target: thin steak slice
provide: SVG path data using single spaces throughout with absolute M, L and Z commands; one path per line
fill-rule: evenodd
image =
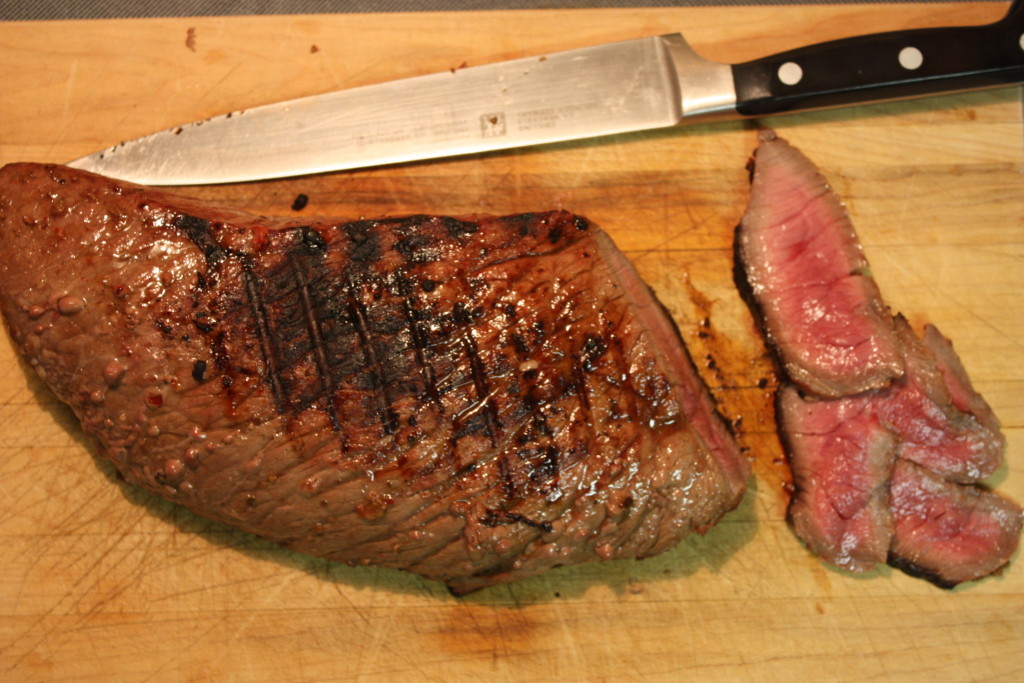
M 925 325 L 922 339 L 943 378 L 946 389 L 949 393 L 949 400 L 956 409 L 973 417 L 982 427 L 995 434 L 1001 439 L 1000 451 L 1005 447 L 1005 440 L 1000 431 L 1000 422 L 990 406 L 974 388 L 960 359 L 956 354 L 951 341 L 942 335 L 934 325 Z
M 919 339 L 903 316 L 895 316 L 894 325 L 905 349 L 906 374 L 890 388 L 872 399 L 881 420 L 899 438 L 898 455 L 929 469 L 947 479 L 962 483 L 973 483 L 991 475 L 1002 465 L 1006 443 L 997 418 L 983 398 L 974 391 L 965 375 L 941 370 L 947 363 L 955 363 L 964 372 L 949 343 L 934 326 L 928 326 L 924 340 Z M 933 350 L 937 346 L 947 360 L 940 362 Z
M 981 486 L 958 485 L 908 461 L 900 459 L 894 468 L 891 485 L 891 504 L 894 533 L 889 563 L 907 573 L 926 579 L 941 587 L 951 588 L 960 583 L 985 577 L 1002 569 L 1010 560 L 1017 547 L 1022 528 L 1021 510 L 1008 500 Z
M 68 403 L 125 479 L 209 517 L 306 553 L 338 561 L 402 569 L 445 582 L 457 594 L 529 576 L 555 566 L 660 553 L 693 531 L 703 532 L 739 503 L 749 467 L 713 404 L 671 320 L 608 237 L 581 217 L 560 211 L 498 218 L 423 216 L 355 221 L 265 219 L 58 166 L 15 164 L 0 170 L 0 308 L 25 359 L 60 399 Z
M 879 291 L 846 210 L 814 165 L 801 153 L 770 131 L 761 133 L 753 170 L 750 202 L 736 234 L 737 264 L 754 303 L 767 340 L 773 347 L 787 377 L 807 390 L 821 396 L 840 396 L 885 386 L 903 373 L 901 350 Z
M 866 571 L 887 560 L 892 533 L 888 483 L 895 460 L 895 436 L 880 423 L 870 397 L 863 394 L 845 399 L 805 399 L 794 385 L 787 384 L 780 389 L 777 401 L 778 420 L 786 445 L 794 481 L 794 492 L 787 512 L 788 520 L 797 536 L 804 541 L 810 550 L 826 561 L 854 572 Z
M 950 342 L 930 325 L 920 339 L 902 316 L 889 317 L 873 283 L 865 278 L 860 250 L 848 218 L 809 159 L 772 134 L 762 135 L 753 178 L 751 205 L 737 238 L 737 272 L 751 278 L 751 304 L 758 307 L 785 376 L 777 398 L 777 420 L 793 474 L 794 491 L 787 515 L 796 535 L 821 558 L 852 571 L 863 571 L 882 561 L 946 587 L 988 575 L 1005 565 L 1019 543 L 1022 513 L 1017 505 L 975 484 L 1001 467 L 1006 443 L 994 412 L 973 387 Z M 871 389 L 856 382 L 822 381 L 822 368 L 834 368 L 834 344 L 809 344 L 807 336 L 785 334 L 787 327 L 812 334 L 816 331 L 858 330 L 873 341 L 864 348 L 888 348 L 897 359 L 886 367 L 902 369 Z M 838 280 L 861 283 L 848 291 L 871 296 L 832 297 L 823 309 L 821 290 L 807 282 Z M 875 353 L 845 357 L 863 365 L 859 374 L 855 364 L 842 366 L 852 375 L 880 378 Z M 763 238 L 787 231 L 792 224 L 807 242 L 789 250 L 787 241 Z M 819 329 L 807 324 L 808 311 L 825 311 L 829 325 Z M 839 277 L 844 257 L 855 269 L 848 278 Z M 793 363 L 792 358 L 806 358 L 820 352 L 824 360 Z M 786 282 L 786 287 L 760 286 L 765 282 Z

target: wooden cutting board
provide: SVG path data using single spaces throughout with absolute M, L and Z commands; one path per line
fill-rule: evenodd
M 617 240 L 674 315 L 696 360 L 755 463 L 750 492 L 740 507 L 711 532 L 657 558 L 564 569 L 458 600 L 438 585 L 393 571 L 338 566 L 285 551 L 202 519 L 122 484 L 83 436 L 74 419 L 17 360 L 5 335 L 0 343 L 0 677 L 4 680 L 642 680 L 1020 680 L 1024 673 L 1024 561 L 999 576 L 947 592 L 884 567 L 857 578 L 825 566 L 806 552 L 784 523 L 787 476 L 770 412 L 774 379 L 762 344 L 732 282 L 731 239 L 746 200 L 748 158 L 760 125 L 771 125 L 814 158 L 845 198 L 887 301 L 917 324 L 931 320 L 950 336 L 977 384 L 1002 418 L 1009 441 L 1008 465 L 992 479 L 1008 496 L 1024 499 L 1024 131 L 1019 88 L 743 123 L 719 124 L 393 168 L 233 186 L 186 188 L 187 193 L 262 213 L 289 215 L 298 192 L 311 199 L 304 212 L 354 217 L 417 212 L 513 212 L 563 207 L 591 217 Z M 682 30 L 707 57 L 736 62 L 810 42 L 870 31 L 995 20 L 1006 8 L 1000 3 L 749 8 L 543 11 L 0 23 L 0 161 L 63 161 L 157 129 L 283 98 L 619 39 Z

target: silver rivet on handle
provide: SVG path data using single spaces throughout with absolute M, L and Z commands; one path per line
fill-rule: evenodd
M 779 67 L 777 74 L 780 81 L 787 85 L 794 85 L 800 82 L 803 76 L 802 68 L 796 62 L 786 62 Z
M 909 46 L 902 49 L 899 54 L 899 63 L 904 69 L 911 70 L 915 70 L 921 66 L 923 62 L 923 55 L 919 49 Z

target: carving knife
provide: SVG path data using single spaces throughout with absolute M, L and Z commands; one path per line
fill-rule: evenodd
M 422 76 L 316 95 L 231 113 L 152 134 L 73 161 L 71 166 L 143 184 L 172 185 L 238 182 L 376 166 L 647 130 L 697 121 L 758 116 L 1015 84 L 1024 81 L 1024 0 L 1015 0 L 1004 19 L 989 25 L 914 29 L 858 36 L 817 44 L 739 64 L 714 63 L 698 55 L 679 34 L 661 35 Z

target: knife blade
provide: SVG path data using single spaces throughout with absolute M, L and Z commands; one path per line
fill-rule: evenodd
M 154 133 L 72 161 L 69 166 L 143 184 L 173 185 L 239 182 L 335 171 L 463 155 L 669 127 L 691 122 L 760 116 L 1024 83 L 1024 0 L 1015 0 L 1002 20 L 987 25 L 913 29 L 857 36 L 816 44 L 738 64 L 715 63 L 700 56 L 680 34 L 666 34 L 398 80 L 301 98 L 231 113 Z

